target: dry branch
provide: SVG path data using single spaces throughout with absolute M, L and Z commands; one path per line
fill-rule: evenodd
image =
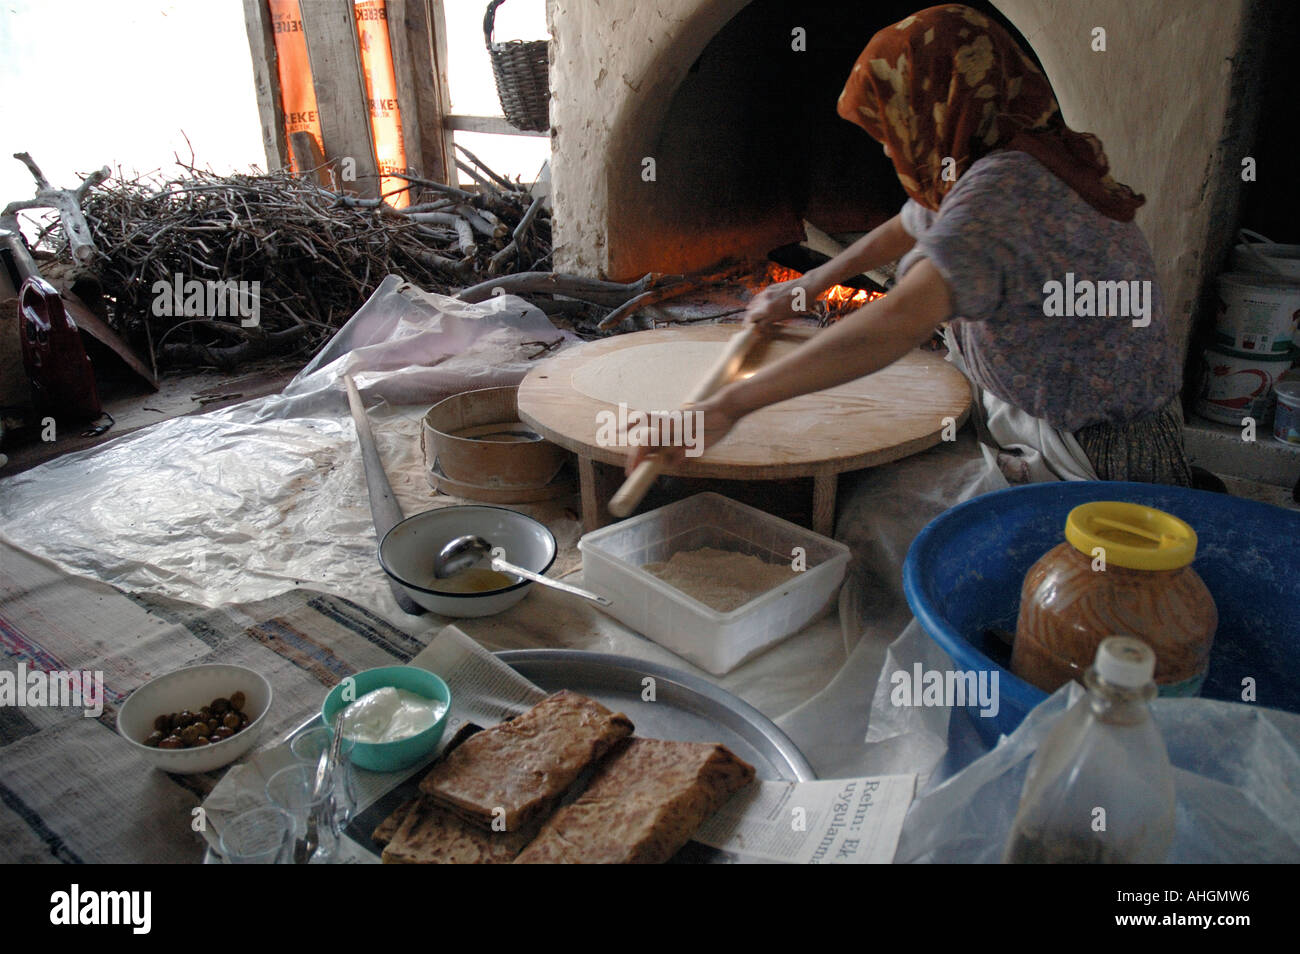
M 111 323 L 124 337 L 168 360 L 232 366 L 246 355 L 314 350 L 355 312 L 387 274 L 396 274 L 422 288 L 447 294 L 488 277 L 492 258 L 510 245 L 509 271 L 545 268 L 551 253 L 550 219 L 522 186 L 497 187 L 490 197 L 410 176 L 410 207 L 400 211 L 378 201 L 337 194 L 320 187 L 312 178 L 288 174 L 219 176 L 180 162 L 181 174 L 165 180 L 116 177 L 88 182 L 83 201 L 93 253 L 84 270 L 97 279 L 108 300 Z M 194 282 L 260 283 L 259 337 L 236 332 L 242 317 L 159 310 L 157 285 Z M 81 246 L 62 225 L 51 224 L 42 232 L 37 246 L 68 262 Z

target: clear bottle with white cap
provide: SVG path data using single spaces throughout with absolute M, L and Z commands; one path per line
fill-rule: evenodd
M 1114 636 L 1103 640 L 1084 680 L 1089 691 L 1063 715 L 1033 758 L 1002 860 L 1008 863 L 1158 863 L 1165 860 L 1172 842 L 1175 822 L 1174 775 L 1164 743 L 1147 704 L 1158 693 L 1154 682 L 1155 656 L 1149 645 L 1135 638 Z

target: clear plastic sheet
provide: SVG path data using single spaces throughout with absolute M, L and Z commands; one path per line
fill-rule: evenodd
M 85 452 L 70 454 L 0 483 L 0 536 L 74 574 L 209 606 L 250 602 L 302 586 L 331 592 L 368 606 L 415 636 L 431 637 L 446 620 L 402 614 L 380 569 L 360 456 L 340 377 L 351 372 L 362 392 L 389 479 L 406 514 L 462 502 L 431 491 L 419 444 L 419 421 L 432 403 L 461 390 L 515 384 L 534 366 L 535 342 L 564 337 L 539 311 L 510 295 L 472 306 L 420 291 L 391 276 L 283 393 L 211 413 L 169 420 Z M 970 760 L 970 750 L 949 750 L 962 733 L 945 708 L 894 708 L 879 675 L 920 662 L 928 669 L 949 669 L 951 662 L 912 619 L 901 590 L 901 566 L 912 539 L 936 515 L 966 499 L 1007 485 L 966 432 L 960 438 L 904 460 L 841 478 L 836 536 L 854 551 L 837 610 L 717 681 L 778 722 L 824 778 L 917 773 L 922 796 L 913 809 L 898 858 L 912 860 L 995 859 L 1019 795 L 1030 734 L 1050 699 L 1010 742 L 945 783 L 950 767 Z M 1179 775 L 1179 857 L 1280 857 L 1296 860 L 1299 718 L 1261 710 L 1184 701 L 1181 708 L 1156 704 Z M 581 601 L 536 586 L 524 601 L 499 616 L 459 621 L 463 630 L 489 649 L 560 647 L 619 653 L 706 674 Z M 577 497 L 512 508 L 538 518 L 556 534 L 561 552 L 553 576 L 579 568 Z
M 341 378 L 345 372 L 356 377 L 393 490 L 407 515 L 454 501 L 434 495 L 426 476 L 419 442 L 420 420 L 430 405 L 461 390 L 517 384 L 534 365 L 535 342 L 574 337 L 556 330 L 541 312 L 515 296 L 499 296 L 476 306 L 423 292 L 390 275 L 328 345 L 281 393 L 215 412 L 169 420 L 88 451 L 69 454 L 0 483 L 0 535 L 72 573 L 92 577 L 127 590 L 147 590 L 207 606 L 261 599 L 301 585 L 334 592 L 401 617 L 378 566 L 364 473 Z M 575 542 L 580 528 L 562 500 L 518 508 L 549 524 L 566 552 Z
M 1267 863 L 1300 862 L 1300 716 L 1275 710 L 1202 699 L 1157 699 L 1151 706 L 1174 767 L 1177 808 L 1175 840 L 1168 861 L 1179 863 Z M 895 862 L 998 863 L 1017 808 L 1030 760 L 1060 714 L 1086 690 L 1073 681 L 1040 704 L 995 748 L 915 801 L 905 822 Z
M 281 393 L 220 411 L 170 420 L 86 452 L 69 454 L 0 484 L 0 532 L 9 542 L 53 562 L 64 571 L 110 583 L 126 591 L 146 591 L 206 606 L 252 602 L 299 586 L 330 592 L 365 605 L 413 635 L 431 637 L 447 620 L 401 613 L 378 563 L 365 477 L 340 376 L 350 372 L 358 382 L 390 483 L 406 514 L 465 502 L 431 492 L 419 443 L 419 423 L 430 404 L 465 389 L 516 384 L 534 366 L 535 341 L 550 342 L 561 335 L 539 311 L 510 295 L 471 305 L 424 293 L 390 277 L 316 358 Z M 457 622 L 488 649 L 575 648 L 629 655 L 705 674 L 582 601 L 535 586 L 524 601 L 498 616 Z M 834 611 L 720 682 L 774 719 L 824 688 L 858 641 L 863 611 L 845 611 L 846 628 Z M 570 574 L 580 566 L 577 495 L 532 505 L 509 505 L 547 525 L 557 537 L 559 556 L 551 576 Z M 854 591 L 848 587 L 839 602 L 850 606 Z
M 807 755 L 821 778 L 916 773 L 922 785 L 947 753 L 948 709 L 939 708 L 898 708 L 889 703 L 887 681 L 877 690 L 878 675 L 921 662 L 928 669 L 949 669 L 953 663 L 913 619 L 902 591 L 901 568 L 912 540 L 936 515 L 969 498 L 1008 486 L 1003 475 L 986 460 L 975 440 L 964 430 L 957 439 L 904 460 L 841 478 L 836 538 L 850 546 L 853 554 L 847 598 L 855 608 L 862 636 L 827 688 L 777 721 Z

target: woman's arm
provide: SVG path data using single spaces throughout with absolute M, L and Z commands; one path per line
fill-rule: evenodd
M 728 385 L 692 409 L 703 413 L 703 451 L 722 439 L 740 418 L 763 407 L 807 393 L 823 390 L 861 377 L 888 366 L 924 342 L 952 310 L 950 291 L 939 270 L 926 258 L 911 267 L 896 287 L 886 297 L 873 301 L 815 336 L 791 353 L 747 378 Z M 630 448 L 627 466 L 629 472 L 650 452 L 643 446 Z M 660 451 L 666 455 L 669 466 L 684 458 L 684 447 L 666 446 Z M 670 443 L 668 435 L 662 435 L 660 444 Z
M 793 293 L 798 289 L 803 289 L 805 302 L 809 303 L 828 288 L 849 278 L 898 259 L 913 247 L 916 240 L 902 228 L 901 216 L 897 215 L 867 234 L 829 261 L 794 280 L 770 286 L 757 295 L 747 309 L 744 320 L 748 323 L 769 324 L 795 317 Z
M 737 419 L 762 407 L 806 393 L 826 389 L 864 376 L 891 364 L 924 342 L 951 311 L 949 290 L 940 272 L 925 258 L 909 269 L 902 281 L 889 294 L 870 303 L 821 332 L 793 352 L 744 380 L 732 383 L 719 391 L 713 400 Z
M 900 214 L 895 216 L 862 237 L 829 261 L 805 274 L 802 279 L 811 297 L 819 295 L 832 285 L 840 284 L 847 279 L 895 261 L 912 249 L 916 240 L 903 229 Z

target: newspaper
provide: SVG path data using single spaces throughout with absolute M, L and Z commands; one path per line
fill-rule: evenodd
M 895 853 L 904 819 L 915 792 L 915 775 L 895 775 L 882 777 L 802 782 L 786 781 L 762 781 L 737 794 L 698 829 L 693 840 L 737 856 L 740 860 L 803 864 L 890 863 Z
M 903 819 L 915 791 L 914 775 L 813 782 L 764 781 L 751 786 L 731 800 L 704 825 L 694 840 L 742 861 L 805 863 L 888 862 L 894 855 Z M 452 707 L 438 750 L 439 754 L 466 722 L 488 727 L 528 710 L 547 694 L 453 625 L 447 625 L 408 663 L 437 673 L 451 689 Z M 215 858 L 223 825 L 236 814 L 266 805 L 265 784 L 272 774 L 294 761 L 288 744 L 294 735 L 319 720 L 314 719 L 262 747 L 246 761 L 232 767 L 203 802 L 204 834 Z M 360 816 L 427 768 L 423 765 L 396 773 L 357 772 L 358 802 L 355 815 Z M 341 837 L 335 861 L 345 863 L 376 863 L 380 857 L 367 835 L 373 824 L 353 824 Z

